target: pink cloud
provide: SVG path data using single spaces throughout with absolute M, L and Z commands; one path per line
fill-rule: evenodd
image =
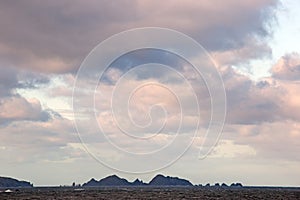
M 48 113 L 44 112 L 41 107 L 40 101 L 36 99 L 32 99 L 28 100 L 22 97 L 14 96 L 15 97 L 6 98 L 1 100 L 0 109 L 0 120 L 3 121 L 24 120 L 40 120 L 42 121 L 50 119 Z
M 281 57 L 276 64 L 272 67 L 271 71 L 273 76 L 274 77 L 278 79 L 287 80 L 299 80 L 300 78 L 300 56 L 298 53 L 294 52 L 295 53 L 286 54 L 286 55 Z

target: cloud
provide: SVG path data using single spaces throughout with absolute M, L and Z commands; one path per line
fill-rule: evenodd
M 272 67 L 271 72 L 273 77 L 277 79 L 284 80 L 300 80 L 300 56 L 298 53 L 294 52 L 295 53 L 286 54 L 286 55 L 281 57 L 277 63 Z
M 0 154 L 4 163 L 31 163 L 48 162 L 52 161 L 54 162 L 67 160 L 73 158 L 73 159 L 86 155 L 82 155 L 82 151 L 72 147 L 69 143 L 79 143 L 77 136 L 74 133 L 73 123 L 68 120 L 60 118 L 54 118 L 47 121 L 32 120 L 28 121 L 15 121 L 5 126 L 0 127 L 1 128 L 0 141 L 0 146 L 4 147 Z M 5 156 L 10 154 L 10 157 Z
M 224 4 L 220 4 L 216 1 L 191 1 L 184 1 L 186 2 L 176 1 L 168 1 L 160 2 L 158 7 L 157 1 L 144 1 L 139 3 L 139 7 L 148 12 L 143 12 L 143 18 L 141 19 L 139 24 L 145 23 L 156 26 L 164 26 L 177 29 L 190 34 L 194 38 L 195 38 L 207 48 L 210 50 L 215 50 L 236 48 L 243 45 L 247 36 L 254 34 L 255 35 L 263 36 L 268 35 L 269 31 L 267 27 L 267 24 L 272 17 L 272 8 L 276 7 L 277 1 L 268 0 L 264 1 L 252 1 L 251 3 L 247 1 L 236 1 L 232 0 L 228 1 Z
M 49 84 L 50 84 L 50 77 L 47 76 L 43 74 L 30 72 L 26 71 L 22 71 L 17 74 L 18 76 L 18 83 L 16 87 L 16 88 L 21 89 L 35 89 L 40 88 Z
M 21 2 L 1 2 L 0 8 L 1 12 L 0 24 L 1 28 L 0 41 L 0 60 L 7 65 L 49 73 L 58 73 L 73 72 L 79 67 L 80 63 L 90 50 L 99 43 L 111 35 L 127 29 L 148 26 L 158 26 L 175 29 L 186 33 L 194 38 L 208 50 L 221 51 L 245 47 L 248 43 L 249 39 L 255 43 L 260 43 L 253 38 L 265 38 L 271 34 L 268 24 L 275 20 L 273 12 L 279 1 L 269 0 L 241 1 L 231 0 L 222 5 L 217 1 L 172 1 L 125 1 L 114 3 L 106 0 L 98 1 L 91 0 L 86 2 L 65 0 L 60 2 L 46 1 L 42 3 L 32 0 L 25 3 Z
M 46 121 L 50 119 L 50 115 L 45 111 L 42 110 L 40 102 L 36 99 L 32 99 L 28 100 L 22 97 L 18 96 L 12 96 L 14 97 L 6 98 L 2 98 L 0 102 L 0 122 L 5 123 L 13 121 L 25 120 L 40 121 Z
M 52 117 L 48 112 L 43 109 L 39 100 L 35 98 L 26 99 L 17 92 L 18 89 L 32 89 L 46 85 L 49 83 L 49 78 L 40 74 L 29 72 L 20 71 L 13 67 L 4 67 L 0 65 L 0 71 L 1 69 L 0 78 L 0 124 L 3 125 L 14 121 L 27 120 L 47 121 Z
M 281 94 L 278 94 L 279 90 L 273 85 L 268 82 L 270 81 L 264 82 L 265 86 L 261 88 L 261 82 L 256 83 L 246 76 L 239 73 L 231 67 L 224 68 L 222 73 L 227 97 L 227 122 L 234 124 L 245 124 L 260 123 L 264 121 L 271 121 L 275 120 L 278 116 L 278 108 L 277 97 Z
M 222 50 L 218 50 L 214 52 L 212 52 L 212 55 L 215 61 L 221 65 L 234 66 L 238 67 L 247 65 L 252 60 L 267 58 L 270 58 L 272 54 L 272 50 L 269 46 L 267 42 L 268 41 L 262 41 L 255 37 L 252 37 L 246 36 L 244 45 L 243 45 L 239 47 L 223 51 Z
M 0 66 L 0 71 L 1 69 L 0 78 L 0 98 L 2 97 L 6 97 L 11 95 L 12 94 L 12 90 L 17 87 L 18 83 L 17 72 L 16 74 L 16 69 L 7 67 L 1 67 L 1 64 Z
M 236 135 L 231 138 L 235 140 L 235 144 L 244 145 L 249 145 L 256 150 L 257 159 L 277 160 L 288 161 L 300 161 L 300 156 L 298 155 L 299 149 L 299 141 L 300 135 L 298 130 L 300 125 L 297 121 L 291 120 L 284 120 L 280 121 L 272 122 L 267 122 L 259 124 L 249 125 L 239 125 L 231 126 L 232 130 L 229 132 L 226 131 L 225 134 L 232 134 Z
M 256 81 L 245 75 L 241 74 L 231 67 L 225 66 L 220 68 L 224 82 L 227 96 L 227 106 L 228 110 L 227 119 L 227 123 L 238 124 L 251 124 L 280 121 L 288 119 L 293 120 L 299 120 L 300 118 L 298 112 L 293 112 L 300 108 L 299 99 L 300 90 L 299 89 L 299 83 L 296 78 L 298 77 L 296 71 L 294 75 L 286 65 L 276 64 L 272 70 L 273 74 L 269 77 L 263 78 Z M 282 63 L 283 57 L 277 63 Z M 275 70 L 274 68 L 278 69 L 278 65 L 280 66 L 280 70 Z M 293 58 L 293 63 L 297 62 Z M 295 68 L 293 64 L 291 68 Z M 293 57 L 295 58 L 295 53 Z
M 256 155 L 256 150 L 252 147 L 248 145 L 245 145 L 235 144 L 234 141 L 228 140 L 220 140 L 218 144 L 213 150 L 213 151 L 210 156 L 211 157 L 216 158 L 220 157 L 235 158 L 243 156 L 250 156 L 252 157 Z
M 300 109 L 300 101 L 299 97 L 300 93 L 300 83 L 297 81 L 292 81 L 288 82 L 284 81 L 278 83 L 281 85 L 281 89 L 284 91 L 284 95 L 277 99 L 277 101 L 280 106 L 282 112 L 281 113 L 282 117 L 283 115 L 283 119 L 289 119 L 297 121 L 300 119 L 300 115 L 299 112 L 294 112 Z

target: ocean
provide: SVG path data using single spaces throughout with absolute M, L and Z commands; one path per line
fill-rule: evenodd
M 0 199 L 7 199 L 11 200 L 20 199 L 50 199 L 65 200 L 70 199 L 74 200 L 81 199 L 175 199 L 204 199 L 202 200 L 211 199 L 277 199 L 300 199 L 300 188 L 253 187 L 233 188 L 216 188 L 194 187 L 163 187 L 159 188 L 139 187 L 131 187 L 127 188 L 123 187 L 99 187 L 83 188 L 61 187 L 37 187 L 31 188 L 10 189 L 11 192 L 0 189 Z

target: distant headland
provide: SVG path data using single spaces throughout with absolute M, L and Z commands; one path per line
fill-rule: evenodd
M 140 186 L 159 187 L 188 187 L 192 186 L 205 187 L 232 187 L 239 188 L 244 186 L 240 183 L 233 183 L 229 186 L 224 183 L 221 184 L 217 183 L 213 185 L 207 184 L 204 186 L 200 184 L 196 185 L 194 185 L 188 180 L 176 177 L 167 176 L 161 175 L 163 174 L 158 174 L 148 183 L 143 182 L 142 180 L 136 179 L 135 181 L 131 182 L 123 178 L 118 177 L 117 175 L 113 175 L 103 178 L 98 181 L 93 178 L 89 181 L 88 182 L 83 184 L 82 187 L 87 187 L 116 186 L 122 186 L 126 187 L 133 186 Z
M 20 181 L 16 179 L 8 177 L 0 177 L 0 188 L 6 188 L 10 187 L 14 188 L 23 187 L 21 188 L 26 187 L 33 187 L 33 184 L 29 182 L 25 181 Z
M 221 184 L 217 183 L 213 185 L 208 184 L 204 185 L 198 184 L 199 185 L 194 185 L 188 180 L 177 177 L 165 176 L 161 174 L 158 174 L 148 183 L 143 182 L 142 180 L 138 179 L 132 182 L 130 182 L 124 178 L 120 178 L 119 176 L 115 175 L 111 175 L 101 179 L 97 181 L 93 178 L 85 183 L 76 185 L 75 183 L 69 186 L 63 186 L 66 187 L 193 187 L 191 186 L 198 187 L 209 187 L 216 188 L 221 187 L 240 188 L 244 186 L 240 183 L 232 183 L 231 185 L 227 185 L 224 183 Z M 33 187 L 32 183 L 25 181 L 19 181 L 19 180 L 7 177 L 0 177 L 0 188 L 14 188 Z
M 193 186 L 193 185 L 190 181 L 176 177 L 165 176 L 160 174 L 156 176 L 148 183 L 144 183 L 142 180 L 136 179 L 135 181 L 131 182 L 130 182 L 123 178 L 121 178 L 116 175 L 112 175 L 97 181 L 94 179 L 92 179 L 86 183 L 85 183 L 81 186 L 86 187 L 105 186 Z

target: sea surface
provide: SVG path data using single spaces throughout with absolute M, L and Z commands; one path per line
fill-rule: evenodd
M 215 188 L 193 187 L 165 187 L 159 188 L 137 187 L 124 188 L 114 187 L 80 188 L 68 188 L 64 187 L 50 188 L 42 187 L 44 188 L 33 188 L 11 189 L 11 192 L 0 189 L 0 199 L 7 199 L 11 200 L 18 199 L 52 199 L 63 200 L 70 199 L 74 200 L 81 199 L 152 199 L 203 199 L 246 199 L 300 199 L 300 188 L 265 188 L 261 187 L 227 188 Z

